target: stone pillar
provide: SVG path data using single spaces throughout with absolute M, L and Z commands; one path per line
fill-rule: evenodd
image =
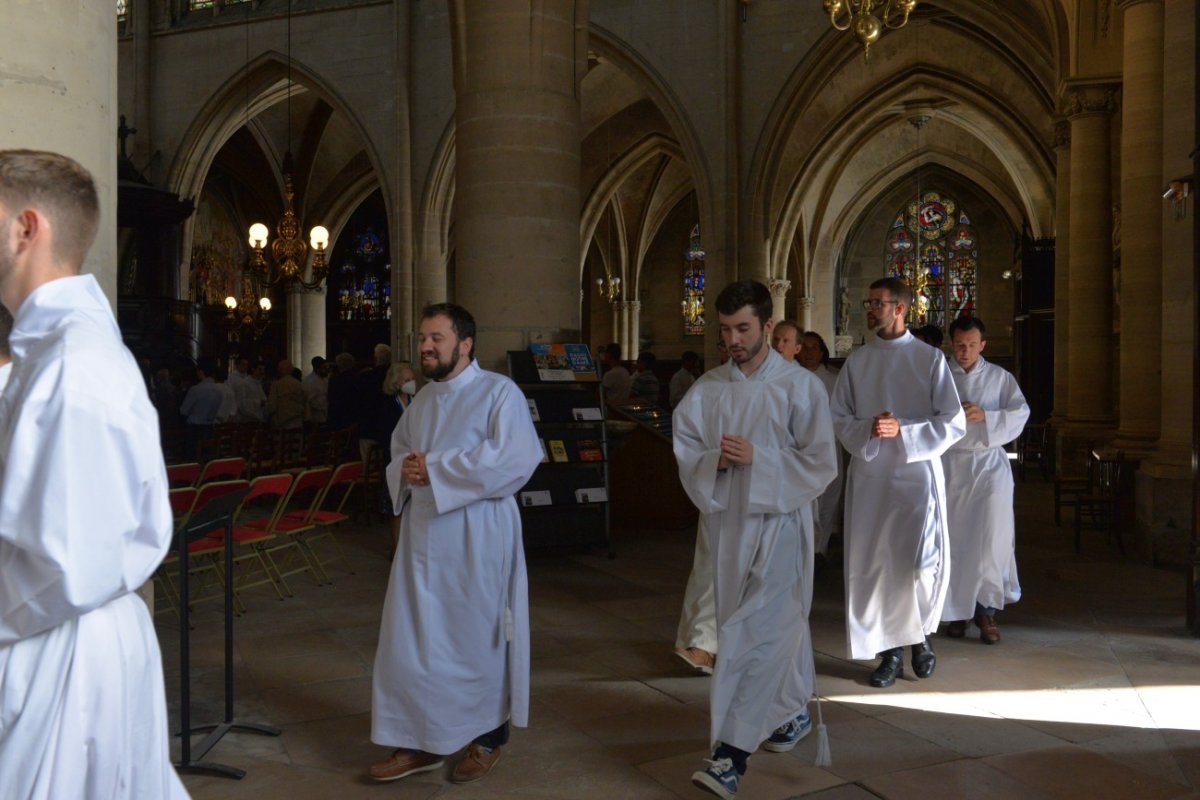
M 1055 271 L 1054 396 L 1051 420 L 1056 426 L 1066 420 L 1069 391 L 1068 373 L 1069 367 L 1069 335 L 1070 195 L 1071 178 L 1070 157 L 1070 123 L 1064 120 L 1058 123 L 1055 130 L 1056 176 L 1055 233 Z
M 621 360 L 630 360 L 629 350 L 630 324 L 629 305 L 627 301 L 619 300 L 614 305 L 614 312 L 617 323 L 614 329 L 614 338 L 621 346 Z
M 611 341 L 619 343 L 621 339 L 621 317 L 619 308 L 620 304 L 618 301 L 610 301 L 611 310 L 612 312 Z
M 578 341 L 581 324 L 578 274 L 580 182 L 579 83 L 586 69 L 587 4 L 581 0 L 544 0 L 532 6 L 525 0 L 452 0 L 450 7 L 456 111 L 456 290 L 458 302 L 474 313 L 478 328 L 477 354 L 484 368 L 501 367 L 505 350 L 525 348 L 531 341 Z M 518 269 L 522 279 L 512 279 Z
M 4 148 L 27 148 L 60 152 L 80 162 L 93 176 L 100 200 L 99 229 L 83 268 L 94 275 L 114 307 L 117 293 L 116 213 L 117 209 L 117 19 L 111 0 L 78 0 L 70 3 L 48 3 L 25 7 L 30 13 L 20 13 L 8 6 L 0 32 L 0 85 L 0 141 Z
M 313 290 L 301 289 L 292 293 L 288 293 L 288 356 L 292 363 L 307 373 L 314 355 L 329 357 L 336 354 L 326 353 L 325 330 L 325 290 Z M 405 350 L 395 349 L 391 351 L 397 361 L 410 359 Z
M 815 298 L 807 296 L 798 298 L 799 318 L 798 323 L 802 329 L 806 332 L 813 330 L 812 315 L 812 310 L 815 305 Z
M 1192 575 L 1190 553 L 1193 514 L 1192 447 L 1194 376 L 1191 354 L 1194 346 L 1192 321 L 1196 299 L 1193 290 L 1193 233 L 1196 189 L 1186 202 L 1186 216 L 1177 220 L 1169 200 L 1161 200 L 1162 266 L 1161 329 L 1159 333 L 1160 385 L 1160 436 L 1152 456 L 1142 461 L 1136 477 L 1136 507 L 1141 557 L 1159 563 L 1186 566 Z M 1188 0 L 1168 0 L 1164 6 L 1163 122 L 1162 175 L 1167 180 L 1191 174 L 1194 168 L 1191 156 L 1196 130 L 1196 4 Z
M 1068 290 L 1069 320 L 1067 425 L 1079 432 L 1109 429 L 1114 422 L 1112 325 L 1113 293 L 1112 268 L 1112 217 L 1110 133 L 1111 117 L 1118 109 L 1118 90 L 1113 84 L 1071 86 L 1066 93 L 1066 114 L 1071 122 L 1070 169 L 1071 173 L 1069 238 L 1070 252 Z
M 767 284 L 773 303 L 772 319 L 776 322 L 782 321 L 786 316 L 786 296 L 791 286 L 791 282 L 785 279 L 772 278 L 767 281 Z
M 1161 377 L 1160 364 L 1162 282 L 1163 150 L 1163 0 L 1121 0 L 1118 4 L 1124 13 L 1121 151 L 1121 226 L 1119 375 L 1120 379 L 1118 440 L 1123 448 L 1146 453 L 1159 434 Z
M 633 300 L 626 302 L 629 309 L 629 339 L 630 359 L 636 359 L 641 349 L 640 342 L 640 318 L 641 302 L 637 300 Z

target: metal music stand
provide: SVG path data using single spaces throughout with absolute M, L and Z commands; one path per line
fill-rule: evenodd
M 180 601 L 181 705 L 181 759 L 175 766 L 180 773 L 205 773 L 238 779 L 244 778 L 245 770 L 217 763 L 200 761 L 228 731 L 233 730 L 276 736 L 281 735 L 281 729 L 272 726 L 240 722 L 234 720 L 233 655 L 233 544 L 232 532 L 234 512 L 249 491 L 248 486 L 212 499 L 194 513 L 178 536 Z M 197 726 L 191 726 L 190 692 L 188 581 L 188 544 L 224 527 L 225 590 L 224 594 L 225 672 L 225 708 L 223 721 Z M 197 747 L 193 757 L 190 733 L 209 731 L 208 735 Z

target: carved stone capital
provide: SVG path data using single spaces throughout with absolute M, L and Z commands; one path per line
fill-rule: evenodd
M 798 308 L 802 310 L 807 310 L 813 308 L 816 303 L 816 298 L 809 296 L 804 296 L 797 299 Z
M 768 288 L 773 300 L 785 298 L 787 293 L 791 289 L 791 284 L 790 280 L 773 278 L 768 281 Z
M 1070 122 L 1066 120 L 1062 120 L 1055 124 L 1054 137 L 1054 143 L 1053 145 L 1055 149 L 1065 149 L 1070 147 L 1071 143 L 1071 129 Z
M 1073 85 L 1064 90 L 1062 101 L 1062 113 L 1070 119 L 1093 115 L 1109 115 L 1117 113 L 1120 109 L 1120 87 L 1114 84 Z

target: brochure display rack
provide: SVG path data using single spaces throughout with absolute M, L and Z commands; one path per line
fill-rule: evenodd
M 604 545 L 610 547 L 608 445 L 602 388 L 586 345 L 534 345 L 531 351 L 508 351 L 508 371 L 526 397 L 543 452 L 543 460 L 526 485 L 517 492 L 516 498 L 521 510 L 524 540 L 527 547 L 574 545 Z

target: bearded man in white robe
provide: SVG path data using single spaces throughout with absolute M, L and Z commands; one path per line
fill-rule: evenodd
M 834 444 L 825 391 L 811 374 L 787 362 L 768 346 L 772 325 L 770 292 L 760 282 L 742 281 L 725 288 L 715 301 L 722 335 L 732 357 L 731 362 L 700 377 L 673 414 L 673 443 L 683 486 L 703 517 L 713 554 L 718 646 L 711 695 L 711 742 L 714 750 L 708 768 L 692 775 L 694 784 L 726 800 L 735 796 L 749 756 L 762 742 L 773 752 L 788 752 L 812 728 L 806 706 L 813 693 L 814 679 L 808 617 L 811 600 L 812 550 L 812 503 L 836 473 Z
M 10 342 L 14 366 L 0 403 L 0 711 L 0 793 L 10 798 L 187 798 L 170 761 L 161 656 L 148 607 L 135 593 L 151 576 L 171 544 L 172 518 L 155 412 L 137 364 L 123 342 L 109 303 L 93 276 L 78 274 L 97 229 L 100 208 L 92 177 L 75 161 L 54 153 L 0 150 L 0 300 L 15 316 Z
M 966 416 L 968 432 L 942 456 L 946 477 L 953 569 L 941 619 L 948 621 L 946 636 L 962 639 L 966 632 L 967 619 L 973 619 L 985 644 L 994 644 L 1001 638 L 994 619 L 995 612 L 1020 599 L 1021 591 L 1017 575 L 1012 470 L 1003 445 L 1018 438 L 1031 412 L 1013 374 L 983 359 L 985 326 L 979 319 L 958 318 L 949 326 L 955 361 L 949 366 Z
M 474 360 L 475 322 L 461 306 L 445 303 L 425 308 L 419 328 L 420 367 L 429 381 L 415 397 L 393 431 L 387 481 L 401 525 L 384 608 L 373 679 L 372 742 L 396 748 L 391 757 L 369 768 L 372 779 L 387 781 L 440 768 L 445 754 L 468 748 L 450 776 L 456 784 L 479 780 L 494 767 L 509 737 L 509 724 L 527 727 L 529 694 L 529 630 L 526 571 L 515 492 L 526 483 L 543 456 L 525 398 L 511 379 L 481 369 Z
M 927 637 L 938 628 L 951 567 L 941 455 L 965 433 L 965 416 L 943 353 L 915 339 L 904 326 L 912 297 L 911 289 L 900 279 L 886 278 L 872 282 L 866 306 L 869 334 L 866 345 L 851 354 L 840 372 L 830 407 L 836 434 L 851 458 L 845 504 L 845 565 L 849 656 L 854 659 L 881 658 L 869 681 L 874 688 L 889 688 L 902 673 L 903 646 L 912 645 L 912 668 L 918 679 L 932 676 L 937 660 Z

